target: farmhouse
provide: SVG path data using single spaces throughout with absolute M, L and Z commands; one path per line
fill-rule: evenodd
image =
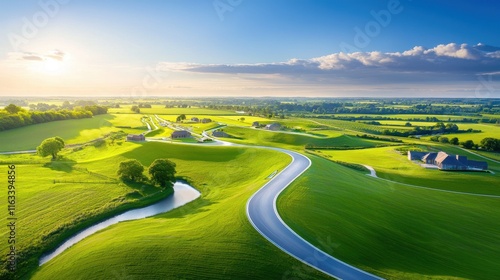
M 436 158 L 438 153 L 434 153 L 435 152 L 431 153 L 428 153 L 423 156 L 421 160 L 427 164 L 434 164 L 434 162 Z
M 175 131 L 171 134 L 171 138 L 173 139 L 182 138 L 187 138 L 191 137 L 191 133 L 187 131 L 183 130 L 179 131 Z
M 408 159 L 411 160 L 421 160 L 426 154 L 425 152 L 413 151 L 408 151 Z
M 136 134 L 129 134 L 126 139 L 128 140 L 126 141 L 145 141 L 145 136 L 142 134 L 134 135 Z
M 191 121 L 195 122 L 199 122 L 199 118 L 195 117 L 193 117 L 192 116 Z
M 212 136 L 217 137 L 228 137 L 229 135 L 223 131 L 222 130 L 219 130 L 212 132 Z
M 281 129 L 281 125 L 278 123 L 271 123 L 273 124 L 269 124 L 265 126 L 266 131 L 267 130 L 276 131 Z
M 209 123 L 213 121 L 209 118 L 203 118 L 202 120 L 201 118 L 201 123 Z
M 487 162 L 468 160 L 466 156 L 458 155 L 450 155 L 445 152 L 441 151 L 437 153 L 425 153 L 413 151 L 408 151 L 408 160 L 420 160 L 427 164 L 434 165 L 440 170 L 456 170 L 483 171 L 488 169 Z

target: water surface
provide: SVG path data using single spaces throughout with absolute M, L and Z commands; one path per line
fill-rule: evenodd
M 187 184 L 180 182 L 176 182 L 173 187 L 174 189 L 174 193 L 168 197 L 152 205 L 142 208 L 130 210 L 101 222 L 94 225 L 80 232 L 68 239 L 54 251 L 41 257 L 39 261 L 39 266 L 40 266 L 49 261 L 73 245 L 96 232 L 119 222 L 133 220 L 141 219 L 152 216 L 172 210 L 194 200 L 200 196 L 200 192 Z

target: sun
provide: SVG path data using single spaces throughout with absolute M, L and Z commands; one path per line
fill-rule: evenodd
M 40 71 L 48 75 L 60 75 L 64 73 L 65 71 L 65 65 L 64 61 L 54 60 L 56 59 L 45 59 L 42 63 Z

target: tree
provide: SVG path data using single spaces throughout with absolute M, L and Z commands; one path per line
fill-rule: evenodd
M 4 108 L 8 113 L 12 114 L 16 114 L 22 110 L 22 108 L 18 106 L 17 106 L 14 104 L 10 104 Z
M 429 138 L 431 139 L 430 140 L 434 142 L 439 142 L 439 140 L 440 136 L 433 136 Z
M 464 148 L 469 149 L 473 148 L 475 144 L 474 143 L 472 140 L 468 140 L 466 141 L 461 143 L 461 144 Z
M 412 125 L 410 122 L 406 122 L 405 125 L 407 127 L 411 127 Z
M 458 145 L 459 143 L 459 139 L 456 137 L 454 137 L 450 139 L 450 144 L 454 145 Z
M 440 137 L 439 140 L 441 143 L 449 143 L 449 141 L 448 137 Z
M 136 113 L 140 113 L 140 108 L 137 106 L 135 105 L 131 107 L 131 110 L 135 112 Z
M 145 176 L 143 175 L 144 167 L 138 160 L 134 159 L 130 160 L 129 160 L 121 162 L 118 169 L 117 173 L 120 177 L 120 179 L 138 182 L 143 180 Z
M 489 137 L 482 139 L 481 143 L 480 141 L 480 146 L 484 149 L 488 151 L 500 151 L 500 139 L 493 138 Z
M 172 186 L 175 180 L 175 176 L 176 170 L 175 171 L 176 164 L 168 159 L 157 159 L 149 166 L 149 173 L 151 176 L 151 181 L 156 184 L 160 185 L 161 187 Z
M 180 115 L 176 118 L 177 123 L 178 122 L 180 122 L 186 119 L 186 115 L 184 114 L 182 114 Z
M 52 155 L 52 160 L 56 160 L 58 152 L 62 150 L 64 147 L 64 142 L 62 138 L 58 137 L 53 137 L 51 138 L 45 139 L 37 148 L 37 152 L 40 156 L 45 157 L 49 155 Z

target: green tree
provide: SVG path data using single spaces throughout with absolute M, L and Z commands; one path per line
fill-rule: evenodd
M 18 106 L 17 106 L 14 104 L 10 104 L 4 108 L 8 113 L 12 114 L 16 114 L 22 110 L 22 108 Z
M 176 170 L 175 171 L 176 164 L 168 159 L 157 159 L 149 166 L 149 173 L 151 176 L 151 181 L 156 184 L 160 185 L 161 187 L 172 186 L 175 180 L 175 176 Z
M 494 138 L 488 137 L 481 140 L 480 145 L 482 148 L 488 151 L 500 151 L 500 139 L 498 139 Z
M 466 141 L 461 143 L 461 144 L 464 148 L 469 149 L 473 148 L 475 144 L 474 143 L 472 140 L 468 140 Z
M 58 137 L 53 137 L 51 138 L 45 139 L 37 148 L 37 152 L 40 156 L 45 157 L 49 155 L 52 155 L 52 160 L 56 160 L 58 152 L 62 150 L 64 147 L 64 142 L 62 138 Z
M 135 112 L 136 113 L 140 113 L 140 108 L 137 106 L 135 105 L 131 107 L 131 110 Z
M 120 179 L 138 182 L 144 180 L 144 174 L 143 176 L 144 167 L 138 160 L 134 159 L 130 160 L 129 160 L 121 162 L 118 169 L 117 173 L 120 177 Z
M 459 139 L 456 137 L 454 137 L 450 139 L 450 144 L 454 145 L 458 145 L 459 143 Z
M 449 143 L 450 142 L 448 137 L 440 137 L 439 140 L 439 142 L 444 143 Z

